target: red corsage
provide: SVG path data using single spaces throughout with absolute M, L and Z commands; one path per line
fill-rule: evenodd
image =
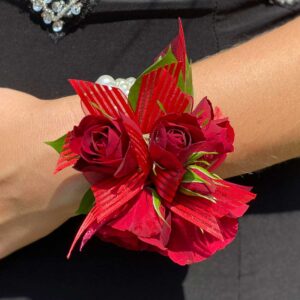
M 130 88 L 128 97 L 117 87 L 78 80 L 69 80 L 81 100 L 83 109 L 86 115 L 77 127 L 56 141 L 49 143 L 61 154 L 55 172 L 71 166 L 83 174 L 91 184 L 81 203 L 78 213 L 82 213 L 87 215 L 76 236 L 70 250 L 69 257 L 77 241 L 82 237 L 81 248 L 94 234 L 105 241 L 133 250 L 143 250 L 154 251 L 166 256 L 178 264 L 182 265 L 196 263 L 207 258 L 230 243 L 236 236 L 238 228 L 238 218 L 244 214 L 248 207 L 248 202 L 254 199 L 256 195 L 250 192 L 251 188 L 231 183 L 224 180 L 213 172 L 223 162 L 228 152 L 233 152 L 234 132 L 228 119 L 223 116 L 219 108 L 213 109 L 210 101 L 206 97 L 194 108 L 193 91 L 190 65 L 186 53 L 183 29 L 179 20 L 179 34 L 165 50 L 159 55 L 154 64 L 141 74 Z

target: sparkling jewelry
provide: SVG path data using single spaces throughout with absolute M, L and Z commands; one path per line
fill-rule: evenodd
M 119 78 L 115 79 L 109 75 L 102 75 L 97 79 L 96 83 L 98 83 L 102 85 L 106 85 L 110 87 L 116 87 L 120 89 L 127 97 L 130 89 L 134 83 L 136 79 L 134 77 L 130 77 L 126 79 L 122 78 Z
M 54 33 L 58 33 L 62 31 L 67 20 L 75 17 L 81 15 L 84 5 L 88 4 L 89 0 L 30 0 L 31 6 L 33 11 L 40 14 L 44 24 L 49 25 Z

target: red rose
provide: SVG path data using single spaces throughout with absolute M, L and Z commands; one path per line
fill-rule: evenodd
M 186 161 L 187 155 L 194 146 L 205 141 L 205 138 L 202 130 L 198 123 L 197 117 L 191 115 L 191 114 L 184 113 L 182 114 L 169 114 L 160 118 L 156 123 L 150 137 L 150 155 L 153 161 L 158 164 L 158 165 L 168 169 L 176 169 L 182 167 Z
M 154 163 L 152 180 L 159 195 L 165 200 L 172 202 L 173 199 L 180 184 L 185 171 L 185 165 L 189 156 L 195 147 L 197 148 L 205 142 L 205 138 L 201 128 L 198 123 L 197 117 L 187 113 L 180 114 L 169 114 L 158 119 L 154 126 L 150 136 L 150 144 L 149 148 L 150 156 Z
M 123 125 L 122 119 L 110 119 L 103 116 L 89 115 L 82 119 L 79 125 L 75 126 L 71 134 L 70 143 L 70 149 L 80 157 L 74 166 L 75 169 L 89 175 L 89 179 L 93 173 L 93 178 L 98 180 L 112 176 L 116 178 L 123 177 L 136 170 L 137 164 L 135 154 L 130 146 L 131 144 L 130 139 Z
M 217 152 L 217 154 L 204 155 L 202 159 L 210 163 L 210 166 L 207 168 L 211 171 L 217 168 L 225 159 L 228 152 L 233 152 L 234 150 L 233 144 L 234 140 L 234 131 L 230 124 L 228 118 L 223 116 L 222 113 L 217 106 L 214 112 L 210 101 L 205 96 L 201 101 L 195 109 L 192 114 L 197 117 L 198 122 L 202 129 L 205 137 L 206 143 L 202 145 L 196 149 L 195 147 L 194 152 L 200 151 Z

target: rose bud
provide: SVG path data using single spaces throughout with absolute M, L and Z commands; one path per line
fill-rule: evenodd
M 181 114 L 169 114 L 160 118 L 156 123 L 150 135 L 150 156 L 154 163 L 152 180 L 159 195 L 170 203 L 173 199 L 180 184 L 185 171 L 185 165 L 187 161 L 188 155 L 196 145 L 204 143 L 204 136 L 201 129 L 198 124 L 196 117 L 186 113 Z
M 116 178 L 125 176 L 136 170 L 137 166 L 137 163 L 134 151 L 130 148 L 130 139 L 124 127 L 121 119 L 112 119 L 102 116 L 88 115 L 82 119 L 79 125 L 74 127 L 70 140 L 70 149 L 81 157 L 79 159 L 74 166 L 75 169 L 84 173 L 88 173 L 91 178 L 91 173 L 94 180 L 98 180 L 112 176 Z
M 186 153 L 198 143 L 205 141 L 204 135 L 197 121 L 196 117 L 186 113 L 181 114 L 169 114 L 160 118 L 156 123 L 150 135 L 150 155 L 153 161 L 164 168 L 171 169 L 176 169 L 182 167 L 186 161 L 187 156 Z

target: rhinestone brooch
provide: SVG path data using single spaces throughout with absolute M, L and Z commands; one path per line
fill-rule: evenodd
M 44 24 L 49 25 L 54 33 L 58 33 L 62 31 L 67 18 L 72 18 L 81 14 L 83 6 L 83 0 L 30 0 L 33 12 L 40 13 Z

